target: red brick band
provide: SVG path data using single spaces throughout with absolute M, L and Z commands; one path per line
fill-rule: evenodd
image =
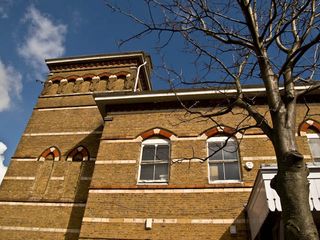
M 66 77 L 58 76 L 51 79 L 50 80 L 52 81 L 59 82 L 63 79 L 71 80 L 79 78 L 87 79 L 91 79 L 96 75 L 89 74 L 87 74 L 83 76 L 75 75 L 71 75 Z M 100 78 L 103 77 L 108 77 L 112 75 L 116 75 L 117 77 L 124 76 L 125 76 L 131 73 L 123 71 L 122 71 L 121 72 L 113 73 L 115 74 L 111 73 L 105 72 L 98 75 Z

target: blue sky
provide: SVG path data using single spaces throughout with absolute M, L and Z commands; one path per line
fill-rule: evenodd
M 0 141 L 6 145 L 7 149 L 4 153 L 5 165 L 7 165 L 25 128 L 41 90 L 42 86 L 37 80 L 45 81 L 47 74 L 47 69 L 43 59 L 49 58 L 108 53 L 126 51 L 145 51 L 151 54 L 154 65 L 158 64 L 161 58 L 152 47 L 155 39 L 147 38 L 132 41 L 119 49 L 117 42 L 133 34 L 139 27 L 124 17 L 113 13 L 105 7 L 103 0 L 53 0 L 28 0 L 0 0 L 0 27 L 1 31 L 0 42 Z M 139 1 L 123 1 L 123 4 L 128 4 L 135 11 L 139 11 Z M 153 85 L 156 90 L 165 87 L 164 82 L 153 80 Z M 170 46 L 168 50 L 170 55 Z M 177 62 L 178 65 L 183 63 Z
M 0 172 L 4 152 L 4 163 L 7 165 L 25 128 L 34 106 L 43 86 L 36 80 L 45 81 L 48 73 L 44 60 L 50 58 L 111 53 L 129 51 L 144 51 L 150 53 L 154 67 L 154 73 L 152 77 L 153 89 L 169 88 L 168 84 L 156 73 L 165 74 L 158 69 L 165 61 L 166 66 L 173 68 L 179 73 L 183 73 L 183 77 L 189 78 L 200 73 L 201 69 L 195 69 L 193 65 L 194 58 L 187 57 L 186 44 L 176 36 L 171 40 L 168 46 L 159 53 L 155 48 L 159 42 L 156 34 L 133 40 L 119 48 L 117 44 L 121 39 L 125 39 L 142 30 L 141 26 L 134 24 L 132 20 L 113 12 L 105 6 L 105 0 L 0 0 L 0 92 L 0 141 L 6 145 L 0 144 Z M 128 9 L 136 15 L 146 18 L 148 13 L 142 5 L 144 1 L 140 0 L 113 0 L 123 9 Z M 276 62 L 282 61 L 277 52 L 271 49 L 269 53 L 274 53 L 272 60 Z M 211 70 L 209 75 L 204 77 L 211 79 L 221 77 L 217 72 Z M 230 56 L 227 51 L 221 59 L 230 61 Z M 200 38 L 202 43 L 211 46 L 206 38 Z M 161 34 L 161 40 L 168 38 L 165 34 Z M 168 79 L 173 80 L 173 74 L 169 77 L 164 75 Z M 159 14 L 158 10 L 153 8 L 154 13 Z M 197 53 L 190 51 L 193 55 Z

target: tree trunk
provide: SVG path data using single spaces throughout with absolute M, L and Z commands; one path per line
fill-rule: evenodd
M 295 119 L 287 119 L 288 115 L 292 115 L 287 113 L 288 109 L 284 110 L 283 105 L 280 110 L 272 116 L 274 127 L 274 134 L 273 143 L 276 154 L 278 166 L 278 173 L 271 182 L 271 187 L 276 190 L 276 191 L 280 197 L 282 209 L 282 217 L 285 235 L 285 239 L 296 240 L 318 240 L 318 233 L 315 225 L 313 219 L 309 204 L 309 183 L 307 177 L 309 172 L 304 162 L 302 154 L 298 152 L 297 147 L 295 133 Z

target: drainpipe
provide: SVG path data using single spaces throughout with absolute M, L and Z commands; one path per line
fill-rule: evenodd
M 138 81 L 140 70 L 141 67 L 145 65 L 146 65 L 147 61 L 145 61 L 145 62 L 138 66 L 137 71 L 137 73 L 135 81 L 134 90 L 132 91 L 136 92 L 137 91 Z

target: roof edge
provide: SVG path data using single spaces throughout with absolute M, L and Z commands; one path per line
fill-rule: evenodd
M 117 53 L 107 54 L 89 55 L 75 56 L 71 57 L 59 58 L 45 59 L 46 64 L 48 65 L 52 64 L 67 63 L 72 63 L 79 62 L 90 61 L 105 60 L 121 58 L 134 57 L 140 57 L 140 56 L 144 57 L 149 56 L 149 55 L 142 51 L 138 51 L 136 52 L 131 52 Z

